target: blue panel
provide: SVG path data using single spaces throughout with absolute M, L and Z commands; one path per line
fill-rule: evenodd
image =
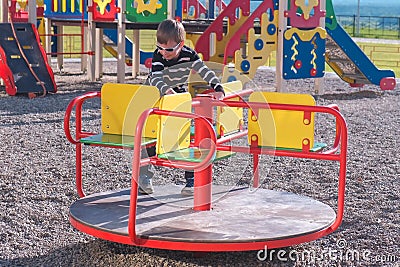
M 284 54 L 283 63 L 283 78 L 286 79 L 314 78 L 323 77 L 325 70 L 325 39 L 321 38 L 320 34 L 316 33 L 311 39 L 310 41 L 302 41 L 296 32 L 295 32 L 290 40 L 284 40 L 283 49 Z

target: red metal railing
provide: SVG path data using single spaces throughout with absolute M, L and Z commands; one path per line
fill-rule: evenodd
M 336 105 L 322 106 L 305 106 L 299 105 L 235 101 L 220 101 L 205 97 L 197 97 L 193 101 L 196 105 L 196 111 L 203 109 L 211 109 L 217 106 L 223 106 L 247 108 L 251 110 L 265 109 L 298 111 L 329 114 L 335 118 L 336 124 L 336 132 L 332 146 L 329 150 L 317 152 L 281 150 L 270 148 L 259 147 L 254 145 L 246 146 L 223 145 L 229 138 L 216 140 L 215 133 L 208 116 L 201 116 L 197 114 L 192 114 L 154 109 L 150 109 L 142 113 L 137 124 L 133 156 L 128 229 L 128 235 L 122 235 L 98 230 L 90 227 L 72 218 L 70 220 L 74 227 L 91 235 L 112 241 L 126 244 L 156 248 L 201 251 L 222 251 L 245 250 L 255 250 L 266 245 L 270 248 L 283 247 L 310 241 L 319 238 L 335 231 L 342 222 L 344 210 L 347 149 L 347 124 Z M 299 158 L 333 161 L 339 162 L 339 172 L 337 198 L 336 218 L 329 227 L 309 234 L 278 240 L 244 242 L 227 242 L 222 245 L 218 243 L 196 242 L 196 243 L 149 239 L 141 238 L 136 231 L 136 220 L 138 181 L 139 167 L 146 164 L 153 164 L 162 166 L 186 169 L 203 169 L 210 166 L 216 150 L 236 152 L 257 155 L 270 155 Z M 201 121 L 202 138 L 209 138 L 211 142 L 210 151 L 202 162 L 198 163 L 165 160 L 155 157 L 144 159 L 140 159 L 140 150 L 141 136 L 145 120 L 152 114 L 193 119 Z M 78 146 L 79 137 L 89 136 L 91 133 L 82 132 L 80 123 L 76 123 L 76 140 L 69 132 L 69 123 L 71 110 L 76 106 L 76 120 L 81 120 L 81 109 L 83 101 L 90 98 L 99 97 L 101 93 L 95 92 L 87 94 L 72 101 L 68 107 L 64 120 L 64 126 L 68 140 Z M 208 179 L 210 174 L 206 172 L 200 179 Z M 80 196 L 84 195 L 77 185 Z M 235 137 L 244 136 L 242 132 Z

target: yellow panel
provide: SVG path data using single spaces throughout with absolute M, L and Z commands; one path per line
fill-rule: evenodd
M 265 146 L 283 148 L 303 149 L 303 145 L 313 147 L 314 141 L 314 113 L 309 114 L 310 116 L 301 111 L 269 110 L 260 110 L 257 118 L 250 110 L 249 113 L 248 129 L 249 143 L 251 143 L 252 139 L 258 139 L 258 146 Z M 311 95 L 303 94 L 280 93 L 272 92 L 255 92 L 250 95 L 249 100 L 251 102 L 257 102 L 270 103 L 291 104 L 311 106 L 315 106 L 315 100 Z
M 261 27 L 260 34 L 256 34 L 254 28 L 249 29 L 248 34 L 247 49 L 246 58 L 243 57 L 243 52 L 239 50 L 235 52 L 235 66 L 238 70 L 242 70 L 241 66 L 243 61 L 246 60 L 250 63 L 249 68 L 247 75 L 250 79 L 253 79 L 257 71 L 258 67 L 265 65 L 271 56 L 272 52 L 277 50 L 277 40 L 278 34 L 276 33 L 270 34 L 268 29 L 271 25 L 275 25 L 276 29 L 278 26 L 278 21 L 279 15 L 278 10 L 274 11 L 273 20 L 271 21 L 267 14 L 268 13 L 263 13 L 261 19 Z M 261 49 L 254 44 L 259 40 L 263 40 L 263 45 Z M 243 75 L 243 71 L 241 71 L 241 75 Z
M 217 133 L 220 137 L 221 133 L 221 127 L 224 135 L 234 132 L 238 131 L 243 123 L 243 109 L 235 107 L 217 107 Z M 228 95 L 242 90 L 242 81 L 233 81 L 226 83 L 222 84 L 224 88 L 225 94 Z M 230 101 L 238 101 L 240 100 L 239 96 L 234 98 L 230 99 Z
M 296 34 L 299 36 L 300 40 L 304 42 L 309 42 L 318 32 L 322 39 L 325 39 L 327 33 L 325 29 L 321 27 L 318 27 L 312 30 L 303 30 L 296 28 L 291 28 L 286 31 L 285 30 L 284 36 L 286 40 L 288 40 L 292 39 L 294 34 Z
M 17 1 L 18 5 L 20 6 L 20 10 L 22 10 L 22 11 L 26 10 L 26 7 L 28 3 L 27 0 L 19 0 L 21 1 Z
M 54 12 L 58 12 L 58 0 L 54 0 L 53 3 L 53 8 Z
M 234 80 L 238 80 L 242 82 L 242 84 L 247 84 L 247 83 L 252 81 L 252 79 L 249 75 L 245 75 L 238 69 L 236 69 L 235 64 L 231 63 L 229 63 L 223 67 L 223 71 L 221 81 L 223 83 L 225 83 L 234 78 Z M 234 52 L 237 53 L 238 53 L 238 51 Z
M 158 89 L 152 86 L 128 84 L 117 84 L 107 83 L 103 85 L 101 92 L 102 132 L 104 133 L 134 136 L 135 135 L 137 120 L 144 110 L 154 107 L 160 99 L 160 95 Z M 143 136 L 155 138 L 157 137 L 157 124 L 158 120 L 157 116 L 151 116 L 146 123 L 145 131 Z
M 189 147 L 190 143 L 190 124 L 191 120 L 183 118 L 179 118 L 170 116 L 161 116 L 160 123 L 160 127 L 158 132 L 156 153 L 161 154 Z M 166 95 L 161 98 L 159 108 L 163 110 L 177 111 L 182 112 L 191 113 L 191 97 L 189 93 L 181 93 L 177 94 Z
M 246 16 L 242 14 L 242 9 L 239 10 L 240 14 L 240 15 L 233 25 L 232 26 L 229 22 L 227 25 L 227 31 L 226 33 L 221 40 L 215 40 L 213 44 L 213 50 L 210 46 L 211 51 L 215 50 L 215 54 L 211 55 L 210 56 L 209 61 L 213 62 L 222 63 L 223 63 L 223 56 L 225 49 L 226 46 L 228 42 L 232 37 L 240 28 L 246 21 L 247 20 L 249 16 Z
M 137 5 L 137 13 L 139 14 L 145 11 L 149 11 L 151 14 L 155 14 L 157 9 L 160 9 L 162 6 L 163 5 L 157 2 L 159 1 L 155 0 L 148 0 L 146 4 L 144 0 L 138 0 L 136 1 Z

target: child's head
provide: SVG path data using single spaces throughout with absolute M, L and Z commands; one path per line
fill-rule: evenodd
M 157 35 L 157 46 L 158 52 L 162 55 L 164 59 L 169 60 L 178 58 L 181 50 L 184 45 L 185 31 L 183 26 L 181 22 L 169 19 L 167 19 L 160 23 L 158 27 L 156 37 Z
M 184 42 L 185 34 L 186 34 L 183 26 L 181 22 L 174 20 L 170 19 L 166 19 L 160 23 L 158 27 L 156 37 L 157 35 L 157 42 L 160 44 L 167 44 L 169 40 L 170 41 L 173 41 L 177 43 L 177 44 L 182 42 L 183 40 Z

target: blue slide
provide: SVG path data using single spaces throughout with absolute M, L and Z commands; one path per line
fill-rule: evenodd
M 117 34 L 118 36 L 117 30 L 111 29 L 104 29 L 103 32 L 116 46 L 117 42 Z M 132 52 L 133 44 L 131 40 L 127 37 L 125 37 L 125 49 L 126 55 L 128 55 L 132 60 Z M 140 64 L 145 64 L 146 59 L 151 58 L 152 58 L 153 53 L 151 52 L 145 52 L 141 50 L 140 51 Z
M 331 0 L 327 0 L 326 3 L 327 8 L 326 21 L 326 29 L 330 38 L 327 39 L 326 48 L 326 61 L 335 72 L 345 81 L 354 86 L 360 86 L 364 84 L 374 84 L 380 86 L 382 90 L 393 90 L 396 84 L 395 75 L 393 71 L 389 70 L 379 70 L 374 64 L 339 24 L 336 19 Z

